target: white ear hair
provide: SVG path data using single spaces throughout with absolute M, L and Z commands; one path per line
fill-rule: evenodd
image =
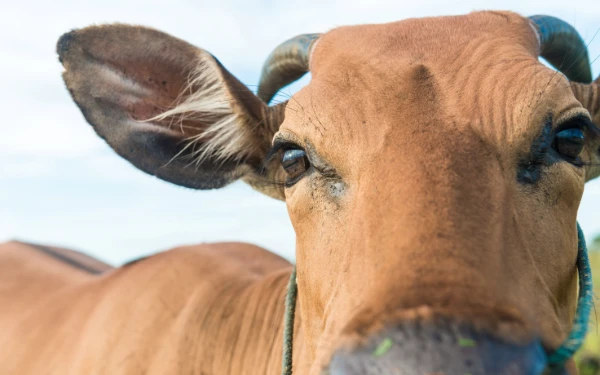
M 198 124 L 209 124 L 203 129 L 196 129 L 197 134 L 186 139 L 187 144 L 179 153 L 190 153 L 193 158 L 192 163 L 200 164 L 207 159 L 223 162 L 234 159 L 242 159 L 255 151 L 256 145 L 248 141 L 253 140 L 250 127 L 244 125 L 249 121 L 234 110 L 235 100 L 229 93 L 223 84 L 222 74 L 212 56 L 202 51 L 198 60 L 197 65 L 191 73 L 187 85 L 180 96 L 180 103 L 173 108 L 146 121 L 166 120 L 170 122 L 169 126 L 183 126 L 184 120 Z

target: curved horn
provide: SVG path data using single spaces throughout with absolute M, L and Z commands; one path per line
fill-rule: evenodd
M 280 89 L 302 77 L 309 69 L 309 58 L 311 49 L 314 43 L 321 34 L 303 34 L 286 41 L 279 45 L 275 49 L 268 57 L 263 66 L 257 96 L 268 104 L 271 100 Z
M 569 80 L 582 83 L 591 83 L 592 76 L 588 54 L 587 46 L 582 38 L 576 30 L 569 24 L 555 17 L 543 15 L 537 15 L 529 17 L 537 27 L 540 40 L 540 55 L 554 67 L 565 74 Z

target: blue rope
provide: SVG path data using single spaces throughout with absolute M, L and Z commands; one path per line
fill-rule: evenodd
M 578 238 L 578 253 L 577 264 L 579 276 L 579 289 L 578 304 L 576 314 L 571 332 L 568 337 L 559 348 L 554 351 L 548 358 L 548 362 L 551 367 L 562 365 L 573 356 L 583 343 L 588 329 L 590 313 L 593 305 L 593 288 L 592 273 L 589 261 L 584 234 L 578 222 L 577 224 Z

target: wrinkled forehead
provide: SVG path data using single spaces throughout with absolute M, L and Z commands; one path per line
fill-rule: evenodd
M 357 68 L 361 66 L 394 71 L 403 68 L 397 61 L 402 60 L 410 62 L 427 64 L 433 68 L 445 66 L 454 62 L 458 59 L 469 60 L 472 55 L 485 54 L 491 57 L 526 58 L 537 60 L 539 45 L 539 40 L 535 29 L 530 20 L 517 14 L 508 12 L 479 12 L 466 15 L 412 19 L 387 24 L 350 26 L 337 28 L 323 35 L 316 44 L 312 51 L 310 67 L 313 76 L 330 75 L 344 66 Z
M 400 124 L 412 121 L 441 121 L 452 118 L 455 123 L 470 124 L 479 123 L 486 133 L 481 136 L 497 138 L 498 124 L 492 117 L 502 105 L 505 125 L 526 128 L 531 121 L 523 121 L 517 116 L 539 116 L 541 122 L 548 111 L 577 105 L 564 77 L 557 75 L 538 61 L 539 40 L 536 30 L 527 18 L 508 12 L 480 12 L 462 16 L 413 19 L 382 25 L 363 25 L 337 28 L 323 35 L 314 46 L 310 60 L 311 82 L 290 100 L 283 128 L 309 134 L 313 138 L 346 138 L 350 135 L 364 143 L 380 144 L 387 135 L 384 125 L 394 123 L 392 131 L 402 131 Z M 544 100 L 537 100 L 540 91 L 544 91 Z M 558 92 L 553 100 L 546 98 L 554 92 Z M 518 134 L 520 129 L 514 129 L 513 135 Z

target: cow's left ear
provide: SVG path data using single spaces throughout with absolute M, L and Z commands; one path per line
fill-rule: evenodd
M 571 82 L 571 86 L 576 97 L 589 112 L 595 125 L 600 129 L 600 76 L 593 84 L 583 84 Z M 590 164 L 587 168 L 586 175 L 586 182 L 600 176 L 600 133 L 589 144 L 585 151 Z
M 237 179 L 243 179 L 257 189 L 273 197 L 282 199 L 283 193 L 280 187 L 264 181 L 275 177 L 261 178 L 258 172 L 283 117 L 282 106 L 269 107 L 234 77 L 209 53 L 171 36 L 153 29 L 126 25 L 115 24 L 74 30 L 62 36 L 57 45 L 57 52 L 65 70 L 63 76 L 69 91 L 85 117 L 99 135 L 121 156 L 143 171 L 175 184 L 197 189 L 219 188 Z

